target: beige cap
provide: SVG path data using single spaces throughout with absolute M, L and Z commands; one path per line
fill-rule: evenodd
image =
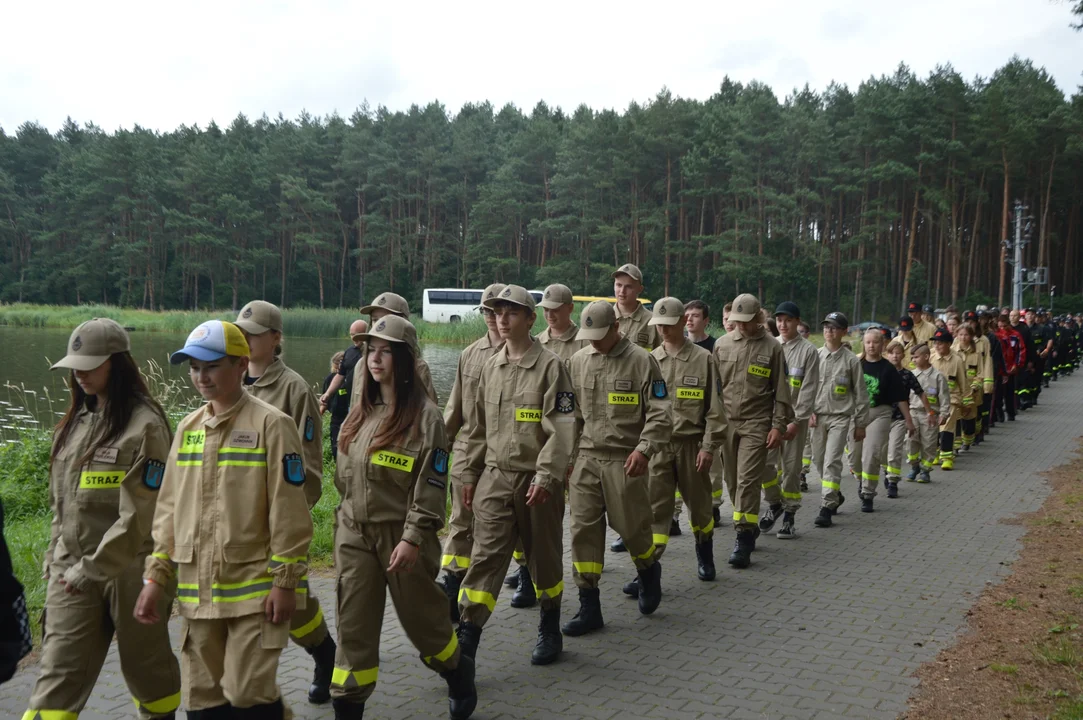
M 684 304 L 676 298 L 672 297 L 666 297 L 654 302 L 651 320 L 648 321 L 648 325 L 675 325 L 681 322 L 682 317 L 684 313 Z
M 258 335 L 272 330 L 282 332 L 282 318 L 280 309 L 274 304 L 260 300 L 255 300 L 245 305 L 239 313 L 234 324 L 244 331 L 254 335 Z
M 361 314 L 371 315 L 373 311 L 380 309 L 389 311 L 391 313 L 402 317 L 408 320 L 410 313 L 408 302 L 400 295 L 390 292 L 384 292 L 377 296 L 371 304 L 363 307 L 360 310 Z
M 374 326 L 369 332 L 360 334 L 360 338 L 366 340 L 377 338 L 392 342 L 404 342 L 416 349 L 416 329 L 408 320 L 396 315 L 388 315 L 375 322 Z
M 109 318 L 96 318 L 80 324 L 70 336 L 67 353 L 63 358 L 51 366 L 51 370 L 61 368 L 83 371 L 90 371 L 98 368 L 114 354 L 130 351 L 130 343 L 128 334 L 119 324 Z
M 482 303 L 479 307 L 485 307 L 485 301 L 491 299 L 495 298 L 505 289 L 506 285 L 502 283 L 493 283 L 486 287 L 482 294 Z
M 631 277 L 641 284 L 643 283 L 643 276 L 639 268 L 635 265 L 627 262 L 611 274 L 614 279 L 619 275 L 624 274 Z
M 747 293 L 739 295 L 733 300 L 732 307 L 729 317 L 730 321 L 737 322 L 750 322 L 754 320 L 760 311 L 761 307 L 759 300 L 753 295 Z
M 567 286 L 560 284 L 552 284 L 545 288 L 542 299 L 537 305 L 547 309 L 555 309 L 565 305 L 573 303 L 573 298 L 572 291 Z
M 516 285 L 507 285 L 496 297 L 490 298 L 486 297 L 483 301 L 483 305 L 490 309 L 495 309 L 496 304 L 500 302 L 508 302 L 528 308 L 532 313 L 535 309 L 535 301 L 529 292 L 523 287 Z
M 613 305 L 606 301 L 595 301 L 586 306 L 583 310 L 580 317 L 579 329 L 576 336 L 576 340 L 600 340 L 606 336 L 609 330 L 617 321 L 616 315 Z

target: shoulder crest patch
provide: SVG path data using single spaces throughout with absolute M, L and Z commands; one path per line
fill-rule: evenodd
M 156 491 L 160 489 L 164 475 L 165 464 L 158 460 L 148 459 L 145 464 L 143 475 L 143 483 L 149 489 Z
M 663 399 L 667 397 L 668 393 L 665 381 L 663 380 L 659 380 L 652 383 L 652 393 L 655 398 L 659 399 Z
M 289 453 L 283 456 L 283 470 L 286 482 L 292 485 L 297 486 L 303 485 L 305 481 L 305 471 L 303 462 L 301 456 L 296 453 Z
M 313 442 L 315 435 L 315 424 L 313 419 L 311 416 L 307 416 L 305 420 L 304 429 L 304 440 L 307 442 Z
M 556 407 L 557 411 L 565 414 L 573 412 L 575 407 L 574 394 L 573 392 L 557 392 Z
M 448 470 L 448 464 L 449 456 L 447 451 L 442 448 L 438 448 L 433 451 L 432 458 L 432 467 L 433 471 L 440 475 L 446 475 Z

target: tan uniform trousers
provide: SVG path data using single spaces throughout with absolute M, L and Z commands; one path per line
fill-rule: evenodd
M 939 458 L 939 415 L 932 421 L 927 414 L 922 412 L 912 412 L 917 430 L 910 442 L 910 457 L 914 458 L 913 462 L 920 462 L 921 468 L 926 471 L 931 470 Z
M 812 428 L 813 446 L 813 463 L 817 472 L 821 479 L 821 506 L 833 510 L 838 507 L 841 497 L 841 481 L 843 469 L 843 455 L 851 437 L 851 419 L 848 415 L 830 414 L 817 415 L 817 426 Z
M 192 710 L 208 709 L 229 703 L 237 709 L 272 703 L 282 697 L 276 679 L 281 652 L 288 645 L 289 625 L 285 623 L 276 625 L 267 621 L 263 612 L 232 618 L 210 619 L 182 619 L 181 642 L 183 688 L 187 709 Z M 293 716 L 287 711 L 286 718 Z
M 906 451 L 910 443 L 907 431 L 905 419 L 891 421 L 886 459 L 884 467 L 887 478 L 898 480 L 901 476 L 903 468 L 907 467 L 906 460 Z
M 139 623 L 132 617 L 136 600 L 142 589 L 143 558 L 138 559 L 116 579 L 96 586 L 94 590 L 69 595 L 58 580 L 64 571 L 53 570 L 47 588 L 43 646 L 39 675 L 29 701 L 28 718 L 75 718 L 84 707 L 97 681 L 115 631 L 121 671 L 132 695 L 140 718 L 158 718 L 174 712 L 180 704 L 180 668 L 172 650 L 166 621 L 148 627 Z M 160 616 L 168 619 L 174 594 L 166 592 L 158 609 Z
M 763 484 L 764 500 L 770 505 L 781 503 L 784 511 L 795 512 L 800 509 L 802 496 L 800 488 L 804 449 L 809 435 L 808 420 L 796 421 L 797 433 L 792 440 L 784 442 L 780 450 L 770 451 L 768 462 L 768 470 L 775 469 L 773 477 L 765 479 Z
M 453 454 L 449 477 L 449 485 L 451 497 L 451 513 L 447 523 L 447 534 L 444 540 L 441 566 L 446 572 L 463 577 L 470 565 L 472 548 L 474 543 L 473 528 L 473 512 L 464 505 L 462 499 L 462 470 L 466 467 L 464 462 L 455 463 L 454 458 L 465 458 L 466 444 L 456 441 L 453 447 Z
M 349 521 L 340 523 L 335 547 L 338 645 L 330 695 L 357 703 L 364 703 L 374 691 L 379 669 L 379 648 L 388 590 L 403 629 L 426 665 L 436 672 L 451 671 L 458 666 L 460 654 L 456 635 L 449 620 L 447 598 L 435 579 L 439 571 L 440 544 L 435 532 L 427 533 L 419 551 L 417 563 L 408 571 L 390 573 L 386 572 L 392 552 L 402 539 L 403 523 L 372 523 L 354 527 Z
M 811 432 L 806 432 L 806 440 L 802 456 L 803 473 L 807 474 L 812 464 L 813 453 L 812 434 Z
M 888 444 L 891 426 L 892 405 L 881 405 L 869 410 L 869 424 L 866 428 L 865 440 L 851 445 L 851 464 L 855 474 L 859 478 L 860 498 L 875 498 L 881 466 L 886 464 Z
M 563 530 L 564 502 L 563 489 L 551 495 L 544 503 L 528 506 L 525 498 L 535 473 L 514 473 L 487 466 L 479 478 L 474 496 L 475 538 L 470 567 L 463 581 L 459 596 L 462 619 L 482 628 L 493 612 L 513 550 L 519 540 L 524 548 L 527 564 L 542 611 L 560 607 L 563 591 Z
M 310 591 L 307 598 L 305 607 L 297 610 L 291 617 L 290 626 L 290 638 L 298 645 L 304 648 L 315 648 L 325 640 L 329 632 L 319 601 Z
M 679 490 L 680 496 L 689 506 L 691 527 L 697 544 L 713 536 L 714 522 L 712 512 L 710 474 L 696 470 L 696 458 L 702 444 L 697 440 L 670 442 L 665 448 L 650 459 L 649 468 L 649 485 L 653 519 L 652 528 L 653 542 L 656 547 L 656 559 L 660 558 L 666 547 L 669 537 L 670 522 L 676 503 L 675 490 Z
M 770 419 L 751 419 L 749 420 L 731 421 L 732 431 L 725 444 L 724 457 L 728 454 L 733 461 L 726 464 L 725 477 L 730 499 L 733 506 L 733 525 L 738 532 L 757 530 L 763 477 L 766 466 L 768 451 L 766 447 L 767 436 L 771 428 Z
M 572 548 L 573 578 L 578 588 L 597 589 L 604 564 L 606 522 L 622 539 L 637 569 L 647 569 L 655 563 L 657 549 L 652 540 L 652 512 L 650 502 L 649 473 L 634 477 L 626 476 L 623 465 L 629 453 L 625 451 L 609 452 L 593 450 L 580 450 L 569 484 L 570 530 Z

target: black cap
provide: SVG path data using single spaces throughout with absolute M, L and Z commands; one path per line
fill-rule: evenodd
M 796 319 L 800 319 L 800 311 L 797 305 L 790 301 L 786 301 L 779 304 L 776 309 L 774 315 L 787 315 Z
M 934 312 L 934 307 L 931 305 L 925 305 L 922 310 L 924 313 L 933 314 Z
M 881 327 L 880 330 L 885 339 L 886 340 L 890 340 L 893 334 L 890 328 L 885 327 Z
M 964 315 L 964 319 L 968 321 L 971 320 L 977 320 L 979 315 L 974 311 L 966 311 Z
M 830 312 L 824 319 L 821 324 L 824 325 L 829 325 L 839 329 L 846 330 L 849 328 L 847 317 L 841 312 Z
M 938 328 L 931 338 L 933 342 L 946 342 L 950 343 L 953 342 L 953 338 L 950 332 L 945 328 Z
M 913 321 L 910 317 L 904 316 L 899 319 L 898 325 L 901 330 L 912 330 L 913 326 Z
M 920 304 L 916 302 L 911 302 L 908 306 L 907 312 L 922 312 Z

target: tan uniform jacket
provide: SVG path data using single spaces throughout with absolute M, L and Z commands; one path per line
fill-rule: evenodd
M 579 451 L 628 452 L 638 450 L 649 458 L 671 439 L 672 427 L 669 410 L 670 396 L 657 361 L 648 353 L 622 337 L 605 356 L 589 345 L 575 354 L 569 365 L 573 388 L 578 402 L 577 422 L 579 434 Z
M 840 415 L 854 417 L 855 428 L 863 429 L 869 425 L 869 397 L 860 360 L 849 350 L 842 346 L 833 353 L 825 346 L 818 349 L 819 361 L 819 382 L 814 404 L 814 412 L 818 415 Z
M 648 322 L 653 314 L 640 303 L 634 313 L 624 316 L 619 305 L 615 305 L 615 311 L 619 322 L 618 329 L 621 335 L 629 340 L 634 344 L 648 351 L 652 350 L 662 343 L 660 332 L 656 326 L 649 326 Z
M 486 466 L 517 473 L 534 472 L 533 482 L 551 494 L 561 491 L 575 441 L 575 396 L 567 369 L 562 360 L 536 340 L 518 362 L 509 361 L 506 345 L 486 362 L 475 401 L 475 414 L 478 419 L 467 439 L 466 470 L 462 475 L 462 484 L 475 484 Z
M 903 344 L 904 353 L 902 363 L 903 367 L 912 370 L 915 368 L 912 361 L 912 351 L 919 343 L 917 338 L 911 331 L 909 340 L 903 337 L 903 334 L 900 332 L 896 339 Z
M 339 476 L 345 489 L 339 511 L 341 520 L 355 531 L 363 525 L 373 523 L 404 523 L 403 539 L 419 546 L 444 526 L 446 515 L 446 487 L 449 456 L 445 428 L 439 409 L 431 403 L 426 403 L 421 415 L 411 424 L 409 434 L 389 446 L 370 451 L 373 439 L 388 414 L 386 406 L 376 406 L 372 414 L 365 419 L 350 446 L 339 453 Z
M 454 442 L 454 452 L 465 451 L 467 436 L 476 422 L 474 403 L 485 362 L 503 347 L 503 341 L 493 346 L 487 333 L 463 350 L 458 361 L 456 375 L 450 397 L 443 416 L 448 440 Z M 462 437 L 456 437 L 461 433 Z
M 785 357 L 787 369 L 787 382 L 791 389 L 791 398 L 795 420 L 800 421 L 808 420 L 814 410 L 815 400 L 819 384 L 819 357 L 816 346 L 798 334 L 793 340 L 786 342 L 778 338 Z
M 937 369 L 944 377 L 948 385 L 951 405 L 961 407 L 963 394 L 970 394 L 970 384 L 967 379 L 966 364 L 962 356 L 953 350 L 946 356 L 942 356 L 934 350 L 931 354 L 931 365 Z
M 664 379 L 671 397 L 672 440 L 676 441 L 699 440 L 703 451 L 714 453 L 720 448 L 727 434 L 726 416 L 719 391 L 718 372 L 711 353 L 687 340 L 676 355 L 669 355 L 664 345 L 654 349 L 651 354 L 659 364 Z
M 934 367 L 930 367 L 924 370 L 912 369 L 911 371 L 922 387 L 932 409 L 936 410 L 939 416 L 939 422 L 943 423 L 951 415 L 950 391 L 946 378 Z M 925 409 L 920 396 L 911 392 L 909 402 L 912 416 L 925 415 Z
M 975 337 L 973 343 L 974 347 L 978 354 L 978 361 L 976 378 L 984 394 L 992 393 L 994 388 L 994 373 L 991 346 L 987 337 L 983 334 Z M 956 340 L 952 346 L 954 350 L 959 351 L 959 344 Z M 976 379 L 970 376 L 972 382 Z
M 73 418 L 73 425 L 66 442 L 51 465 L 49 488 L 52 508 L 51 539 L 47 550 L 44 570 L 48 574 L 61 574 L 65 581 L 78 589 L 86 590 L 89 582 L 106 582 L 118 576 L 141 556 L 151 552 L 153 545 L 150 532 L 169 448 L 170 432 L 166 422 L 148 403 L 138 402 L 130 421 L 119 437 L 96 449 L 86 462 L 81 462 L 88 450 L 98 444 L 105 429 L 103 414 L 84 409 Z
M 292 418 L 301 437 L 306 478 L 304 488 L 307 501 L 310 508 L 318 502 L 322 493 L 323 450 L 322 433 L 322 422 L 315 390 L 307 384 L 300 374 L 287 367 L 281 359 L 277 357 L 253 385 L 245 386 L 252 395 L 280 410 Z
M 312 520 L 305 501 L 301 439 L 291 418 L 268 404 L 243 392 L 239 401 L 221 415 L 215 415 L 209 403 L 187 416 L 179 425 L 170 452 L 154 518 L 154 553 L 147 558 L 145 577 L 164 585 L 176 572 L 180 615 L 190 618 L 205 619 L 237 617 L 262 612 L 272 586 L 297 589 L 297 606 L 303 608 L 307 590 L 307 554 L 312 535 Z
M 962 395 L 964 397 L 969 397 L 971 401 L 981 402 L 983 387 L 982 369 L 983 359 L 981 351 L 975 341 L 969 349 L 963 349 L 956 340 L 952 347 L 952 352 L 960 356 L 963 360 L 965 368 L 966 381 Z M 964 400 L 963 405 L 971 404 Z
M 566 365 L 577 351 L 589 345 L 589 341 L 583 340 L 576 340 L 576 335 L 579 329 L 575 323 L 571 323 L 569 329 L 558 337 L 553 337 L 549 327 L 544 330 L 537 336 L 537 340 L 547 349 L 556 354 Z
M 747 337 L 738 332 L 725 335 L 715 344 L 714 355 L 718 366 L 726 415 L 731 422 L 762 418 L 770 420 L 772 428 L 785 432 L 787 425 L 794 420 L 790 388 L 787 382 L 787 368 L 781 345 L 762 328 L 757 336 Z
M 930 342 L 937 329 L 935 324 L 923 320 L 919 323 L 915 324 L 912 332 L 918 343 L 926 343 Z

